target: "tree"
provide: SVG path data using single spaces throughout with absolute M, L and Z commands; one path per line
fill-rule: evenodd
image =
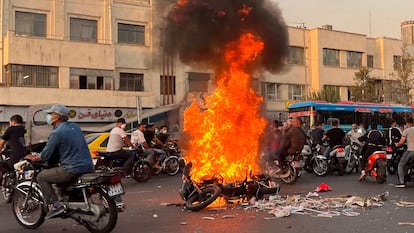
M 317 91 L 313 91 L 309 93 L 308 98 L 308 99 L 313 100 L 318 100 L 330 102 L 336 102 L 340 101 L 340 97 L 339 88 L 334 86 L 324 86 L 323 88 Z
M 357 72 L 355 72 L 354 77 L 355 83 L 356 81 L 356 86 L 350 87 L 352 99 L 353 101 L 362 102 L 378 102 L 379 98 L 378 99 L 378 94 L 376 90 L 376 80 L 372 78 L 371 78 L 370 74 L 371 70 L 366 67 L 361 67 L 361 69 Z
M 414 59 L 408 51 L 405 43 L 401 48 L 402 52 L 401 58 L 400 56 L 395 56 L 394 61 L 394 71 L 391 75 L 397 78 L 397 83 L 396 87 L 393 92 L 396 102 L 407 105 L 411 104 L 411 96 L 410 91 L 414 86 L 414 76 L 413 63 Z

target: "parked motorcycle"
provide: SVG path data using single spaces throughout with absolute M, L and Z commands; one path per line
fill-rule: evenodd
M 386 157 L 387 157 L 386 151 L 376 151 L 368 157 L 368 164 L 366 170 L 366 175 L 370 176 L 375 177 L 377 183 L 381 183 L 385 182 L 387 174 L 386 175 L 387 165 Z
M 321 145 L 313 143 L 314 142 L 310 139 L 308 139 L 307 144 L 305 144 L 303 150 L 302 148 L 301 154 L 303 161 L 303 169 L 308 173 L 312 173 L 313 171 L 312 167 L 312 163 L 315 157 L 322 154 L 321 149 L 322 148 Z
M 253 197 L 259 199 L 263 198 L 265 194 L 274 194 L 279 192 L 280 186 L 271 181 L 270 177 L 265 175 L 250 175 L 249 179 L 246 177 L 243 181 L 225 184 L 222 176 L 218 174 L 213 175 L 210 179 L 204 179 L 199 183 L 192 180 L 190 174 L 190 170 L 192 166 L 191 162 L 184 167 L 182 179 L 183 179 L 183 184 L 179 191 L 181 198 L 186 201 L 185 205 L 188 210 L 197 211 L 206 207 L 215 201 L 219 196 L 223 197 L 226 201 L 239 200 L 249 200 Z
M 118 212 L 117 206 L 114 200 L 124 194 L 124 190 L 121 181 L 121 176 L 115 172 L 99 171 L 101 172 L 89 173 L 85 174 L 79 177 L 75 182 L 56 187 L 59 189 L 58 196 L 61 202 L 66 207 L 65 212 L 58 216 L 61 218 L 71 218 L 83 225 L 91 232 L 96 233 L 104 233 L 111 232 L 114 228 L 117 222 Z M 35 229 L 43 224 L 48 208 L 47 204 L 44 199 L 44 196 L 36 179 L 37 174 L 46 166 L 40 162 L 32 162 L 25 160 L 15 165 L 16 170 L 24 175 L 25 180 L 17 185 L 14 195 L 12 205 L 13 213 L 19 224 L 25 228 L 30 229 Z
M 393 175 L 397 173 L 398 169 L 398 164 L 402 156 L 406 149 L 406 146 L 400 147 L 387 146 L 386 148 L 387 156 L 387 169 L 389 173 L 389 174 Z
M 357 172 L 359 172 L 360 166 L 360 162 L 359 164 L 360 159 L 359 158 L 360 156 L 361 146 L 360 144 L 356 142 L 352 142 L 351 144 L 346 146 L 345 151 L 347 152 L 345 156 L 345 169 L 344 167 L 345 173 L 349 174 L 353 172 L 354 170 Z
M 346 154 L 343 146 L 342 145 L 338 145 L 333 148 L 329 154 L 328 158 L 327 158 L 323 155 L 317 155 L 312 163 L 312 168 L 314 173 L 319 176 L 324 176 L 334 171 L 338 171 L 338 175 L 343 175 L 345 171 L 345 156 Z
M 152 174 L 152 167 L 148 161 L 143 157 L 140 151 L 134 150 L 135 155 L 134 159 L 131 163 L 131 169 L 128 169 L 132 172 L 130 174 L 126 174 L 123 168 L 125 161 L 124 159 L 116 158 L 110 154 L 106 152 L 102 152 L 98 151 L 95 152 L 96 158 L 95 156 L 96 161 L 95 168 L 96 170 L 100 170 L 106 168 L 116 171 L 123 175 L 130 175 L 135 181 L 140 182 L 146 182 L 151 178 Z

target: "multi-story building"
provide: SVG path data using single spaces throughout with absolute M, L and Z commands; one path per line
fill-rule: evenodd
M 165 120 L 170 124 L 178 124 L 180 114 L 192 96 L 211 91 L 212 71 L 198 70 L 181 63 L 176 58 L 167 56 L 163 52 L 165 21 L 169 9 L 177 1 L 169 0 L 91 0 L 86 1 L 72 0 L 2 0 L 0 4 L 1 65 L 0 80 L 0 129 L 7 127 L 9 117 L 14 114 L 25 114 L 28 106 L 47 103 L 59 103 L 67 105 L 70 109 L 71 119 L 84 125 L 102 125 L 114 121 L 118 116 L 133 120 Z M 312 29 L 289 27 L 289 56 L 284 70 L 277 74 L 264 73 L 256 75 L 260 81 L 259 91 L 264 98 L 268 118 L 276 118 L 286 113 L 286 106 L 293 100 L 304 100 L 309 92 L 327 86 L 338 88 L 342 100 L 350 100 L 349 87 L 354 85 L 353 75 L 362 66 L 366 66 L 373 70 L 372 75 L 379 79 L 392 79 L 393 65 L 394 59 L 400 55 L 403 42 L 397 39 L 385 38 L 369 38 L 365 35 L 333 30 L 330 26 Z

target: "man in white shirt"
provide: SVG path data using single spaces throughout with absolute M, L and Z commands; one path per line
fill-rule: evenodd
M 145 126 L 147 126 L 143 123 L 139 123 L 138 126 L 137 130 L 136 130 L 132 133 L 131 140 L 132 144 L 133 144 L 137 147 L 141 147 L 145 156 L 147 156 L 149 162 L 150 161 L 153 165 L 154 163 L 154 152 L 152 148 L 148 144 L 145 139 L 144 134 Z
M 404 178 L 405 174 L 405 170 L 404 168 L 408 162 L 414 159 L 414 122 L 413 118 L 408 118 L 406 124 L 407 122 L 407 127 L 403 132 L 401 138 L 399 142 L 395 144 L 396 148 L 402 146 L 406 141 L 407 145 L 407 150 L 402 156 L 398 165 L 398 175 L 399 183 L 394 187 L 401 188 L 405 188 L 405 182 Z
M 131 142 L 124 130 L 126 126 L 126 122 L 124 118 L 120 118 L 115 121 L 116 126 L 111 130 L 106 150 L 109 154 L 117 158 L 119 158 L 125 160 L 123 167 L 125 170 L 127 175 L 128 173 L 129 175 L 131 167 L 130 164 L 133 160 L 135 155 L 131 152 L 123 149 L 124 145 L 125 144 L 134 149 L 136 149 L 136 148 Z

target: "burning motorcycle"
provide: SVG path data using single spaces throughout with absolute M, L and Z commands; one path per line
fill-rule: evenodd
M 110 153 L 97 151 L 95 153 L 96 156 L 95 159 L 96 160 L 95 169 L 100 170 L 106 168 L 116 171 L 123 175 L 130 175 L 135 181 L 140 182 L 146 182 L 151 178 L 152 174 L 152 167 L 146 159 L 142 157 L 142 153 L 138 151 L 133 151 L 135 154 L 134 160 L 130 163 L 131 169 L 130 168 L 131 174 L 125 174 L 123 167 L 125 161 L 124 159 L 116 158 L 109 154 Z
M 314 159 L 313 163 L 312 164 L 312 168 L 314 173 L 319 176 L 324 176 L 328 174 L 328 172 L 337 171 L 338 171 L 338 175 L 343 175 L 345 171 L 345 158 L 346 154 L 343 146 L 342 145 L 338 145 L 334 147 L 333 147 L 331 153 L 330 151 L 329 155 L 327 159 L 324 155 L 317 155 Z
M 235 200 L 236 199 L 249 200 L 253 197 L 260 199 L 266 194 L 276 194 L 280 189 L 280 187 L 270 180 L 269 176 L 261 175 L 250 175 L 251 180 L 245 179 L 243 181 L 239 182 L 224 184 L 224 180 L 222 176 L 218 174 L 213 175 L 210 179 L 204 179 L 198 183 L 191 179 L 190 172 L 193 163 L 190 162 L 185 165 L 182 178 L 183 182 L 182 186 L 179 191 L 181 198 L 186 202 L 185 205 L 186 209 L 196 211 L 203 209 L 215 201 L 218 197 L 222 197 L 227 201 Z
M 104 233 L 111 232 L 117 223 L 118 211 L 123 209 L 118 208 L 114 199 L 124 194 L 124 190 L 121 181 L 121 177 L 118 173 L 101 171 L 93 173 L 84 174 L 78 178 L 75 182 L 61 186 L 57 185 L 59 198 L 66 209 L 64 213 L 59 216 L 62 218 L 71 218 L 83 225 L 91 232 L 98 233 Z M 36 179 L 37 174 L 46 166 L 40 162 L 32 162 L 25 160 L 15 164 L 16 171 L 24 176 L 25 181 L 18 184 L 15 191 L 12 204 L 13 213 L 19 224 L 28 229 L 36 229 L 44 222 L 48 207 L 44 199 L 44 196 Z

